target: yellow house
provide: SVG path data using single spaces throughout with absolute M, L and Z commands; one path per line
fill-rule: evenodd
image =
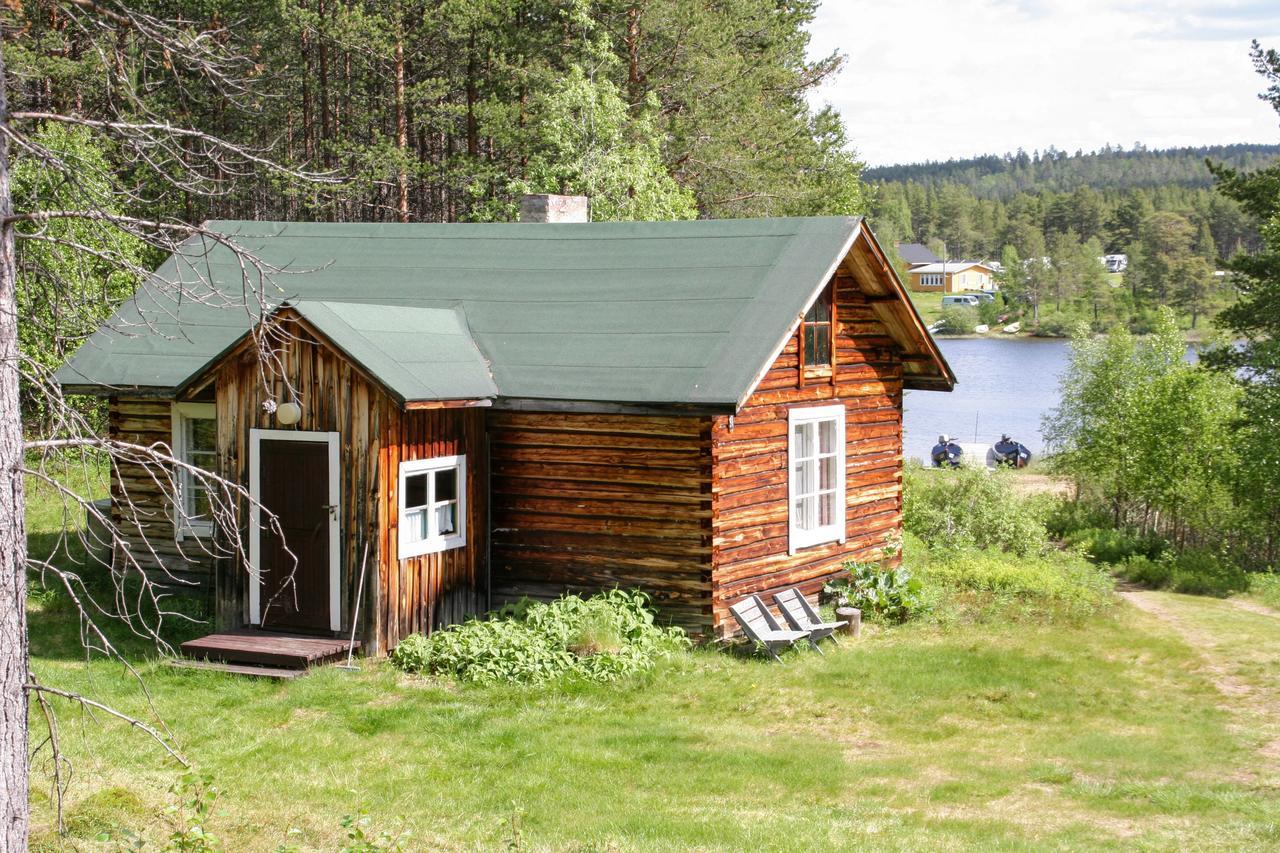
M 999 290 L 994 278 L 994 270 L 983 263 L 971 261 L 950 261 L 929 264 L 910 269 L 908 274 L 910 290 L 917 292 L 930 292 L 953 293 L 968 291 L 990 291 Z

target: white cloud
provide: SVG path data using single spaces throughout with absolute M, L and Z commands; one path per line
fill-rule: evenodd
M 1276 112 L 1255 97 L 1265 84 L 1253 71 L 1247 53 L 1251 37 L 1280 49 L 1280 3 L 1251 1 L 1150 0 L 1146 2 L 1091 0 L 924 0 L 894 4 L 827 0 L 812 27 L 811 56 L 838 50 L 849 57 L 844 72 L 814 95 L 814 104 L 831 103 L 843 115 L 855 149 L 872 165 L 954 158 L 1022 149 L 1093 149 L 1107 143 L 1159 147 L 1216 143 L 1280 141 Z

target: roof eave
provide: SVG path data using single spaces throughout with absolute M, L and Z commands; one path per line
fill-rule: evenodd
M 904 387 L 925 390 L 952 391 L 957 381 L 954 372 L 946 360 L 893 266 L 889 261 L 873 232 L 864 222 L 860 232 L 868 252 L 875 264 L 869 271 L 884 284 L 888 283 L 885 290 L 895 298 L 887 300 L 876 300 L 872 306 L 873 311 L 884 320 L 884 312 L 900 312 L 904 321 L 902 327 L 936 371 L 932 375 L 918 372 L 910 376 L 913 384 L 909 384 L 904 375 Z M 898 343 L 910 352 L 907 340 Z M 847 261 L 853 256 L 851 250 L 843 260 Z

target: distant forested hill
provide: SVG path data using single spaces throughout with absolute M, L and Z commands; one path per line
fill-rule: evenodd
M 1068 192 L 1084 186 L 1097 190 L 1117 190 L 1174 186 L 1203 189 L 1212 185 L 1212 178 L 1205 164 L 1206 159 L 1247 170 L 1263 167 L 1280 159 L 1280 145 L 1254 144 L 1235 144 L 1150 150 L 1142 146 L 1126 149 L 1109 146 L 1095 152 L 1071 154 L 1053 149 L 1043 152 L 990 155 L 967 159 L 879 167 L 866 170 L 863 177 L 870 182 L 889 183 L 915 182 L 921 184 L 956 183 L 967 187 L 979 198 L 1007 200 L 1022 191 Z
M 1082 320 L 1101 330 L 1121 323 L 1139 331 L 1148 328 L 1157 306 L 1175 307 L 1191 326 L 1236 297 L 1226 278 L 1215 273 L 1228 257 L 1260 249 L 1259 222 L 1235 201 L 1216 191 L 1206 160 L 1253 172 L 1280 160 L 1280 145 L 1242 144 L 1163 150 L 1105 148 L 1088 154 L 1051 151 L 869 169 L 863 175 L 873 186 L 870 222 L 882 243 L 916 242 L 928 245 L 939 257 L 999 260 L 1004 268 L 1000 284 L 1014 311 L 1026 311 L 1027 327 L 1043 333 L 1062 333 Z M 1126 253 L 1130 264 L 1122 280 L 1106 279 L 1097 258 L 1105 253 Z M 889 249 L 901 271 L 905 269 L 895 249 Z

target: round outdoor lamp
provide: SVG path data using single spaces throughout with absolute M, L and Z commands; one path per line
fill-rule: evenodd
M 290 426 L 298 423 L 301 417 L 302 409 L 298 403 L 294 402 L 286 402 L 278 406 L 276 410 L 276 419 L 279 424 L 283 426 Z

